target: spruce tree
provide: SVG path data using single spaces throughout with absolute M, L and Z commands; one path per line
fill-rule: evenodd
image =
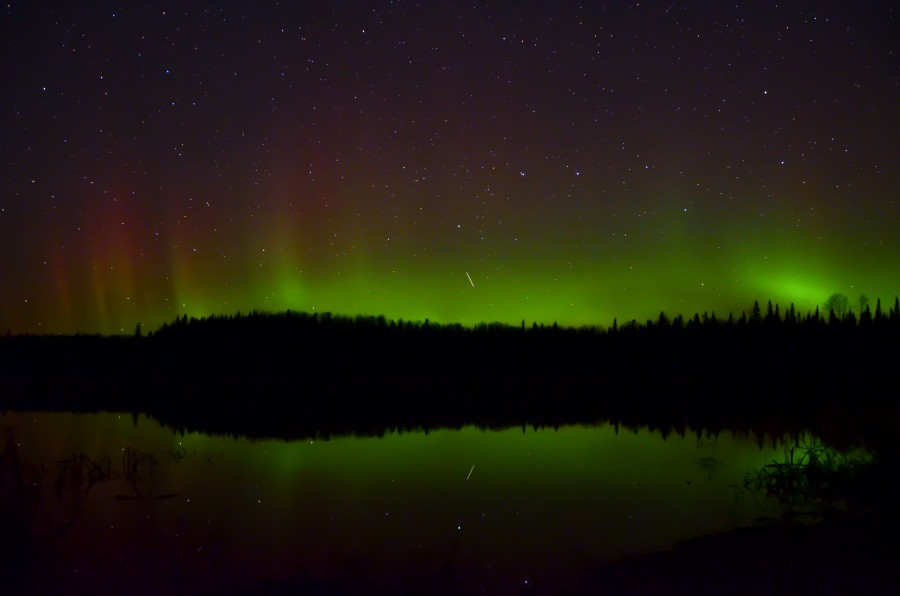
M 750 317 L 750 323 L 758 323 L 761 319 L 761 313 L 758 301 L 754 301 L 754 302 Z

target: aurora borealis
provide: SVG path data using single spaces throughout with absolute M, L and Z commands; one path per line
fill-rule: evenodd
M 33 516 L 35 542 L 54 554 L 53 565 L 28 565 L 30 593 L 58 593 L 75 572 L 92 580 L 89 591 L 180 593 L 187 586 L 204 593 L 229 591 L 249 580 L 253 587 L 279 585 L 303 588 L 308 576 L 354 582 L 350 593 L 394 593 L 401 582 L 403 590 L 420 593 L 514 593 L 525 578 L 558 594 L 598 593 L 582 586 L 587 571 L 629 554 L 672 548 L 677 540 L 749 525 L 760 515 L 777 513 L 779 504 L 742 488 L 745 473 L 784 457 L 782 447 L 758 445 L 756 436 L 696 433 L 664 436 L 647 428 L 617 430 L 611 425 L 533 429 L 480 430 L 473 427 L 301 441 L 263 440 L 174 432 L 151 418 L 112 414 L 2 413 L 3 430 L 14 429 L 18 457 L 41 469 L 47 486 L 75 453 L 122 472 L 124 451 L 155 456 L 156 468 L 131 485 L 120 473 L 100 480 L 81 494 L 63 477 L 57 490 L 47 489 Z M 115 495 L 170 495 L 155 501 L 123 500 Z M 83 507 L 73 514 L 63 507 L 80 497 Z M 56 541 L 43 538 L 59 527 Z M 440 590 L 451 581 L 455 590 Z M 127 572 L 109 573 L 111 566 Z
M 582 3 L 552 2 L 78 3 L 13 1 L 3 5 L 1 48 L 4 90 L 0 96 L 0 331 L 130 333 L 138 322 L 151 329 L 178 316 L 288 309 L 473 324 L 483 321 L 599 324 L 666 313 L 741 312 L 760 299 L 812 310 L 834 292 L 892 301 L 900 291 L 900 207 L 898 203 L 898 51 L 895 2 Z

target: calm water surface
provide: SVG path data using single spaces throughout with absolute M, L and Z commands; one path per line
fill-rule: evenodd
M 172 431 L 147 418 L 115 415 L 8 413 L 0 415 L 4 520 L 5 542 L 19 544 L 25 570 L 14 579 L 27 592 L 104 587 L 121 590 L 207 592 L 263 586 L 400 588 L 426 592 L 438 586 L 451 592 L 577 592 L 584 574 L 626 555 L 671 549 L 676 541 L 752 524 L 755 517 L 776 514 L 775 506 L 744 490 L 742 480 L 749 469 L 783 457 L 782 448 L 760 447 L 755 437 L 671 435 L 664 439 L 659 432 L 616 430 L 611 426 L 491 431 L 472 429 L 392 434 L 379 438 L 340 438 L 323 441 L 255 441 Z

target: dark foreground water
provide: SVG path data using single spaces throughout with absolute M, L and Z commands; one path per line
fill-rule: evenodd
M 321 441 L 253 441 L 192 433 L 179 435 L 150 419 L 116 415 L 7 413 L 0 416 L 2 522 L 5 586 L 33 593 L 106 589 L 148 592 L 272 591 L 280 587 L 326 593 L 331 589 L 459 593 L 532 591 L 542 593 L 579 592 L 583 578 L 605 564 L 631 554 L 671 549 L 677 541 L 749 525 L 760 516 L 777 515 L 779 507 L 742 487 L 748 470 L 785 457 L 782 447 L 760 447 L 756 437 L 671 435 L 664 439 L 658 432 L 617 430 L 610 426 L 531 430 L 482 431 L 474 428 Z

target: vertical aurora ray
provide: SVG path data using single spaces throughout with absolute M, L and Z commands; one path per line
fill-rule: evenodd
M 141 222 L 145 220 L 145 214 L 141 213 L 136 201 L 120 188 L 115 187 L 108 193 L 85 201 L 85 235 L 88 245 L 92 292 L 91 314 L 87 317 L 102 321 L 106 332 L 120 333 L 131 332 L 143 314 L 149 310 L 144 302 L 150 288 L 141 283 L 142 269 L 147 267 L 148 239 L 142 228 Z
M 834 292 L 890 301 L 900 292 L 900 210 L 896 198 L 896 100 L 893 19 L 885 3 L 825 3 L 815 18 L 795 7 L 771 10 L 689 2 L 667 12 L 650 5 L 605 7 L 546 3 L 524 12 L 488 4 L 434 7 L 378 2 L 362 7 L 318 3 L 273 7 L 220 7 L 219 13 L 74 5 L 63 14 L 39 3 L 9 6 L 8 91 L 0 101 L 0 332 L 130 332 L 139 321 L 149 330 L 177 317 L 293 309 L 470 324 L 494 321 L 600 325 L 677 313 L 740 313 L 758 299 L 810 311 Z M 742 22 L 740 37 L 721 30 L 722 22 Z M 772 60 L 773 42 L 783 48 L 783 59 Z M 682 26 L 693 13 L 692 34 Z
M 112 563 L 128 570 L 127 581 L 160 584 L 147 560 L 161 560 L 159 540 L 147 544 L 147 508 L 122 498 L 140 493 L 153 507 L 154 535 L 183 546 L 184 572 L 177 580 L 223 587 L 263 582 L 300 586 L 298 577 L 345 578 L 347 564 L 362 568 L 368 583 L 380 577 L 384 583 L 367 585 L 369 590 L 384 591 L 399 579 L 424 591 L 446 583 L 445 566 L 427 562 L 460 559 L 458 567 L 475 575 L 460 580 L 467 591 L 483 583 L 499 592 L 521 587 L 524 572 L 554 587 L 595 572 L 598 566 L 628 554 L 671 550 L 679 540 L 750 525 L 761 515 L 779 515 L 777 504 L 737 489 L 747 472 L 782 458 L 782 449 L 759 445 L 751 438 L 724 432 L 714 439 L 691 432 L 665 437 L 645 429 L 621 432 L 610 426 L 488 431 L 473 428 L 301 441 L 257 440 L 174 432 L 145 417 L 110 414 L 5 413 L 0 420 L 13 430 L 21 459 L 43 467 L 45 480 L 75 454 L 106 464 L 113 473 L 77 495 L 85 505 L 71 524 L 72 513 L 59 508 L 75 491 L 47 495 L 48 507 L 37 508 L 36 519 L 50 528 L 64 528 L 73 539 L 53 541 L 46 546 L 54 561 L 77 562 L 87 582 Z M 153 472 L 137 479 L 124 471 L 124 451 L 152 457 Z M 148 497 L 169 495 L 161 504 Z M 91 560 L 77 558 L 86 549 Z

